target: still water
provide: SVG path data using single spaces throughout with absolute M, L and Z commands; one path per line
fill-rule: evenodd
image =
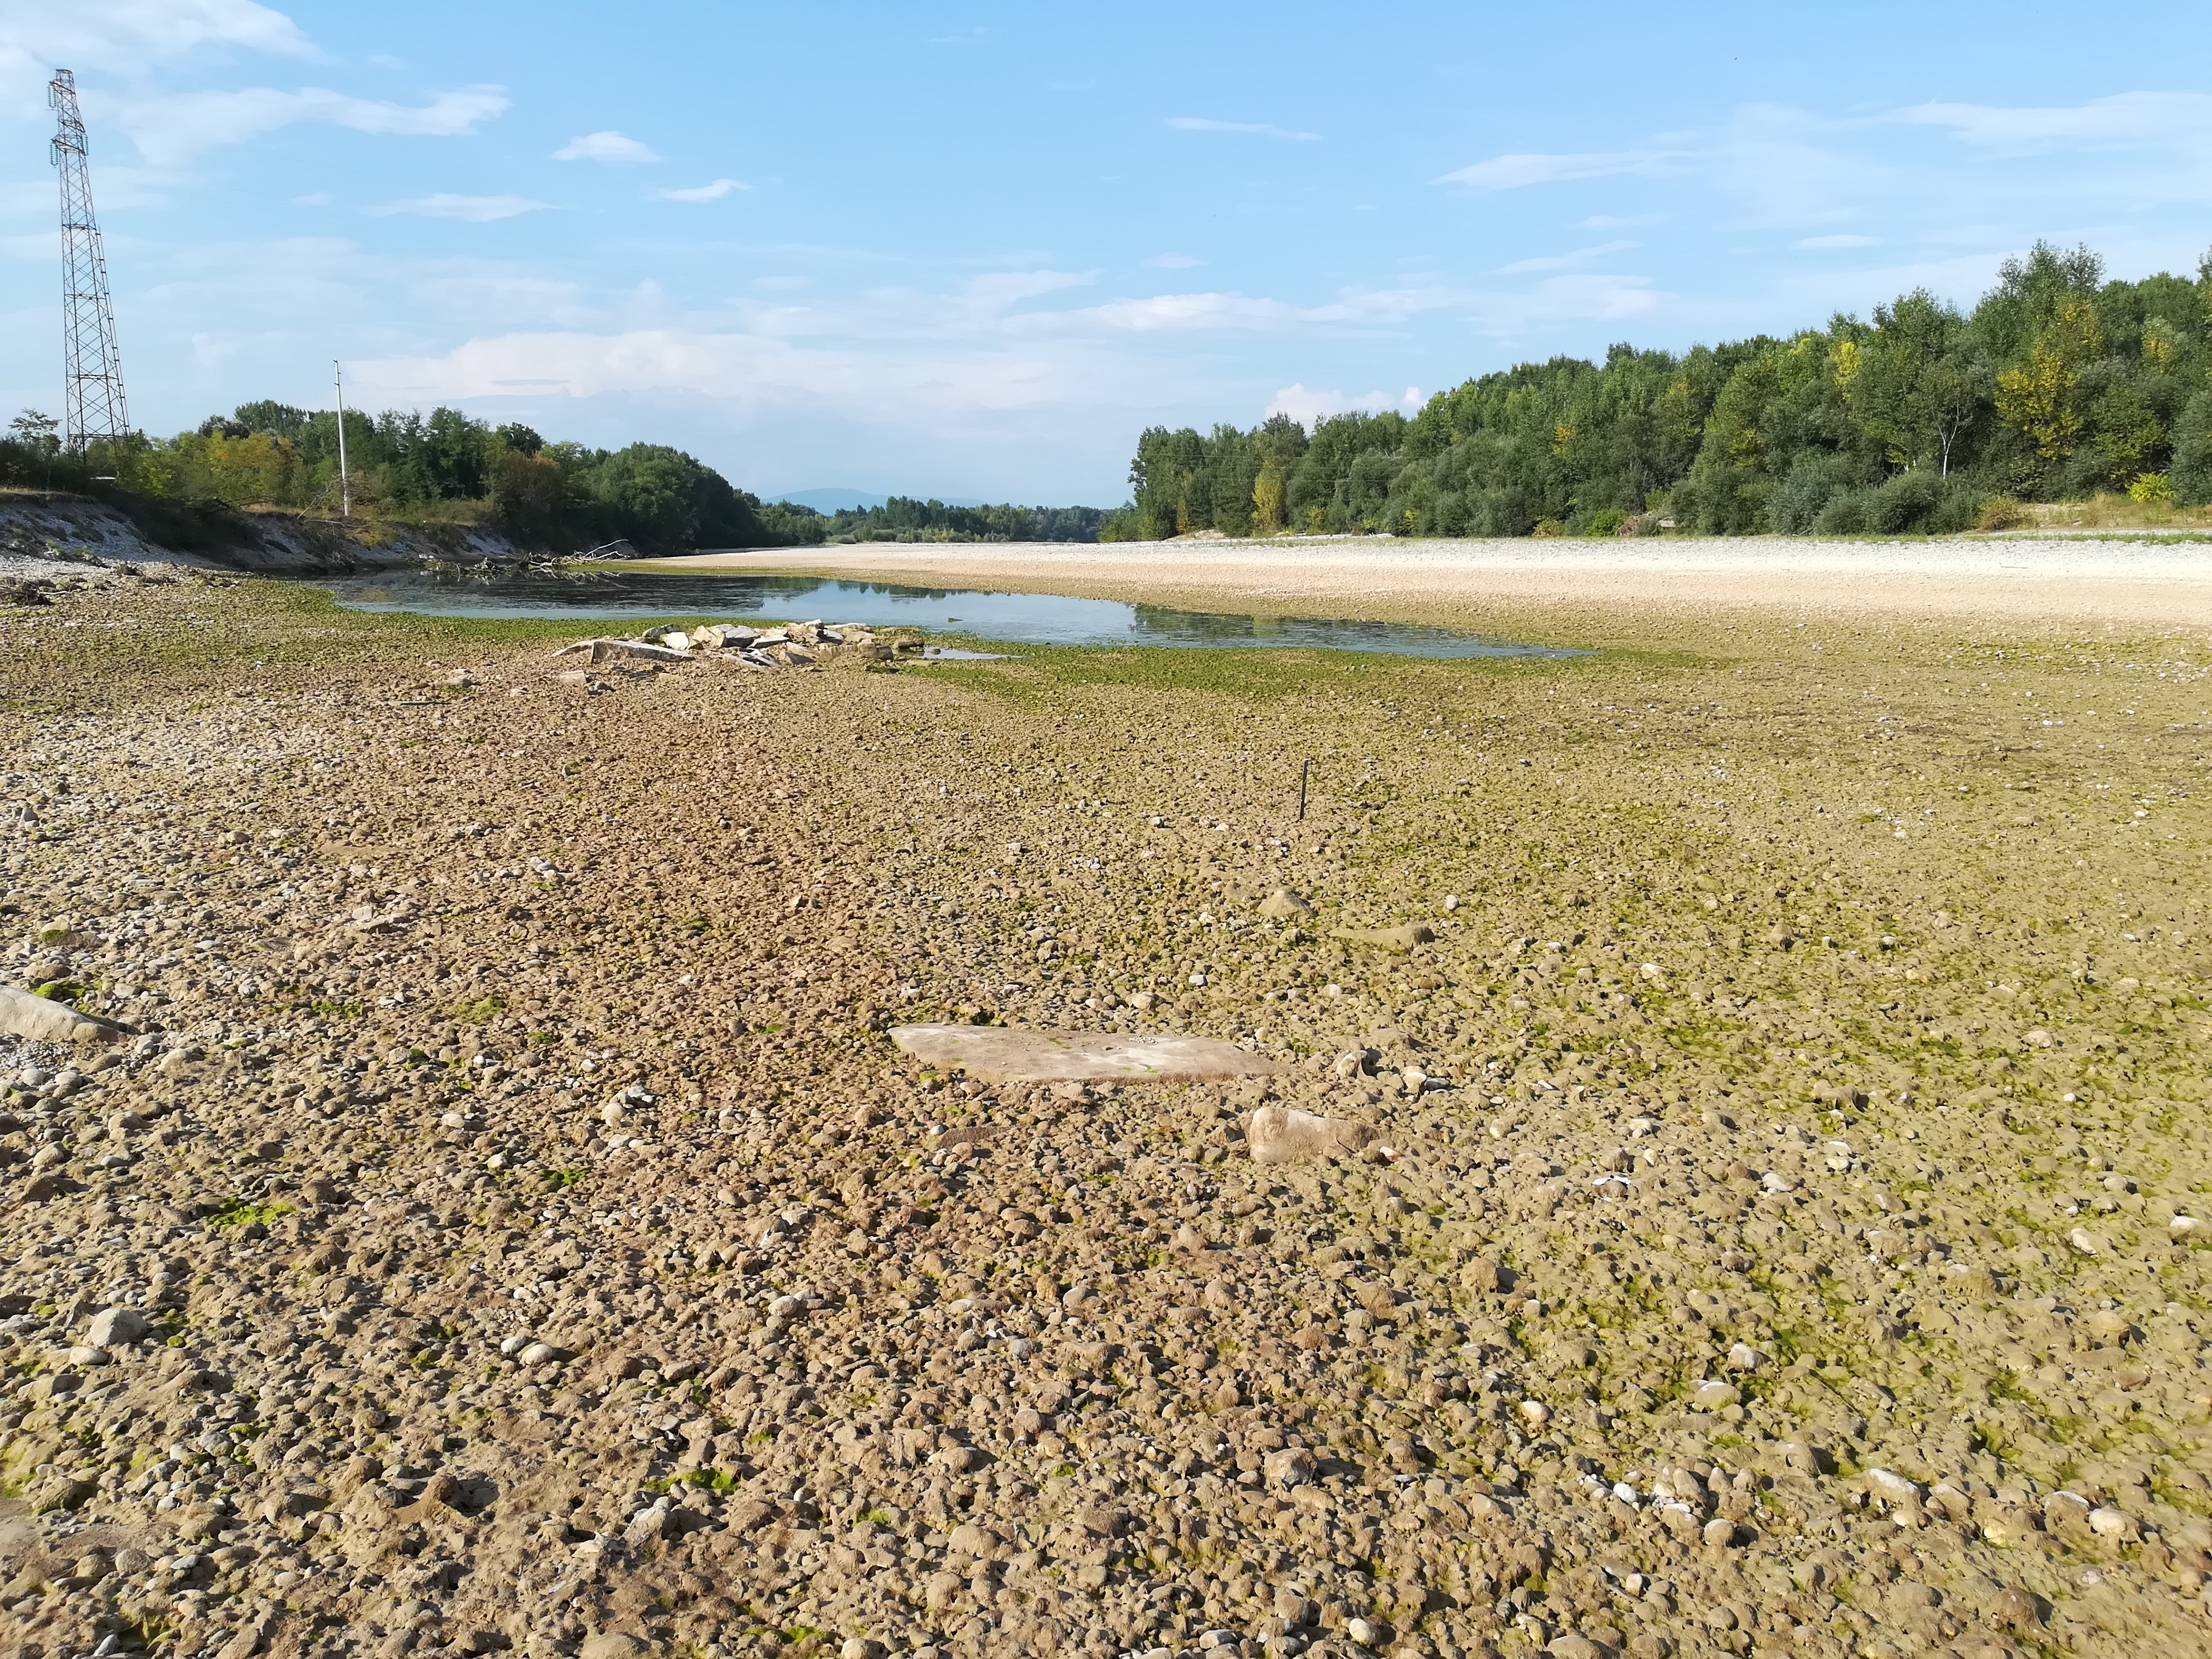
M 1498 656 L 1569 657 L 1578 653 L 1409 624 L 1191 611 L 1105 599 L 840 580 L 777 574 L 649 574 L 609 572 L 580 576 L 520 574 L 473 574 L 408 572 L 330 584 L 344 608 L 459 617 L 564 618 L 612 623 L 679 618 L 757 622 L 820 619 L 881 626 L 904 625 L 1004 643 L 1072 646 L 1306 647 L 1447 659 Z

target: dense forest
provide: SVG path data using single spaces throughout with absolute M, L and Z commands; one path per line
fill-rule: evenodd
M 1095 540 L 1103 513 L 1099 508 L 955 507 L 899 497 L 871 510 L 825 516 L 803 506 L 763 501 L 679 449 L 641 442 L 613 451 L 549 441 L 523 424 L 493 426 L 441 406 L 425 416 L 415 411 L 345 412 L 346 465 L 355 514 L 477 523 L 501 529 L 526 544 L 569 552 L 623 539 L 644 552 L 874 540 Z M 165 441 L 138 436 L 73 455 L 61 450 L 52 419 L 26 411 L 0 443 L 0 484 L 83 489 L 103 483 L 155 498 L 238 508 L 274 507 L 335 515 L 340 505 L 337 415 L 259 400 Z
M 1311 434 L 1286 416 L 1255 428 L 1145 431 L 1130 471 L 1133 501 L 1102 526 L 1102 539 L 1158 538 L 1207 530 L 1238 536 L 1291 531 L 1461 536 L 1632 533 L 1674 527 L 1713 534 L 1945 532 L 2003 523 L 2014 504 L 2124 491 L 2139 501 L 2212 502 L 2212 253 L 2192 280 L 2167 275 L 2108 283 L 2097 254 L 2044 245 L 2002 266 L 1998 283 L 1968 314 L 1922 290 L 1785 339 L 1765 336 L 1676 354 L 1615 345 L 1601 365 L 1565 357 L 1489 374 L 1434 396 L 1416 416 L 1352 413 L 1321 420 Z

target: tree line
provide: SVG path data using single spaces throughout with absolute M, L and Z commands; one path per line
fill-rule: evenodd
M 612 451 L 546 440 L 526 424 L 490 424 L 442 405 L 429 411 L 344 412 L 344 450 L 351 509 L 356 515 L 479 523 L 533 546 L 572 551 L 624 539 L 642 552 L 870 541 L 1096 541 L 1104 510 L 1093 507 L 954 507 L 898 496 L 880 507 L 823 514 L 803 505 L 762 500 L 680 449 L 641 442 Z M 149 497 L 231 509 L 276 508 L 334 516 L 342 507 L 337 414 L 259 399 L 165 441 L 137 434 L 75 454 L 63 450 L 53 419 L 27 410 L 0 440 L 0 485 L 83 490 L 107 485 Z
M 2139 501 L 2212 502 L 2212 253 L 2194 276 L 2106 281 L 2099 255 L 2041 244 L 2002 266 L 1996 285 L 1968 313 L 1919 289 L 1859 317 L 1838 313 L 1823 327 L 1672 353 L 1614 345 L 1601 365 L 1565 356 L 1486 374 L 1433 396 L 1416 415 L 1350 413 L 1319 420 L 1311 433 L 1285 415 L 1251 428 L 1146 429 L 1130 467 L 1133 501 L 1103 525 L 1102 539 L 1163 538 L 1185 533 L 1370 532 L 1457 537 L 1630 533 L 1672 526 L 1710 534 L 1939 532 L 2002 525 L 2020 501 L 2073 500 L 2120 490 Z
M 346 477 L 356 515 L 475 523 L 504 531 L 526 544 L 567 551 L 624 539 L 640 550 L 663 553 L 705 545 L 785 545 L 812 538 L 790 509 L 767 505 L 682 450 L 641 441 L 614 451 L 547 440 L 519 422 L 495 426 L 442 406 L 430 411 L 344 412 Z M 0 443 L 0 483 L 89 489 L 103 483 L 147 497 L 235 509 L 274 508 L 335 516 L 342 506 L 337 414 L 261 399 L 165 441 L 137 434 L 71 453 L 60 450 L 50 420 L 28 410 L 10 423 L 10 439 Z
M 1005 504 L 957 507 L 936 501 L 894 496 L 878 507 L 842 509 L 826 515 L 787 502 L 770 504 L 789 515 L 811 515 L 817 521 L 805 539 L 835 544 L 871 542 L 1096 542 L 1107 510 L 1085 507 L 1050 507 Z

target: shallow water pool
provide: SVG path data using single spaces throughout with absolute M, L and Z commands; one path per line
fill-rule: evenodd
M 648 574 L 623 571 L 569 576 L 529 573 L 401 573 L 328 584 L 340 605 L 350 609 L 459 617 L 628 621 L 688 617 L 762 622 L 819 619 L 884 626 L 905 625 L 1005 643 L 1068 646 L 1297 647 L 1365 651 L 1440 659 L 1516 656 L 1565 657 L 1581 653 L 1413 624 L 1185 611 L 1113 600 L 1042 594 L 828 580 L 780 574 Z

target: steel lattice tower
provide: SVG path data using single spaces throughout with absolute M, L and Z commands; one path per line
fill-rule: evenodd
M 88 177 L 87 139 L 71 71 L 60 69 L 49 85 L 49 101 L 58 115 L 52 158 L 58 171 L 64 265 L 65 446 L 80 453 L 88 443 L 120 438 L 131 431 L 100 235 L 96 222 Z

